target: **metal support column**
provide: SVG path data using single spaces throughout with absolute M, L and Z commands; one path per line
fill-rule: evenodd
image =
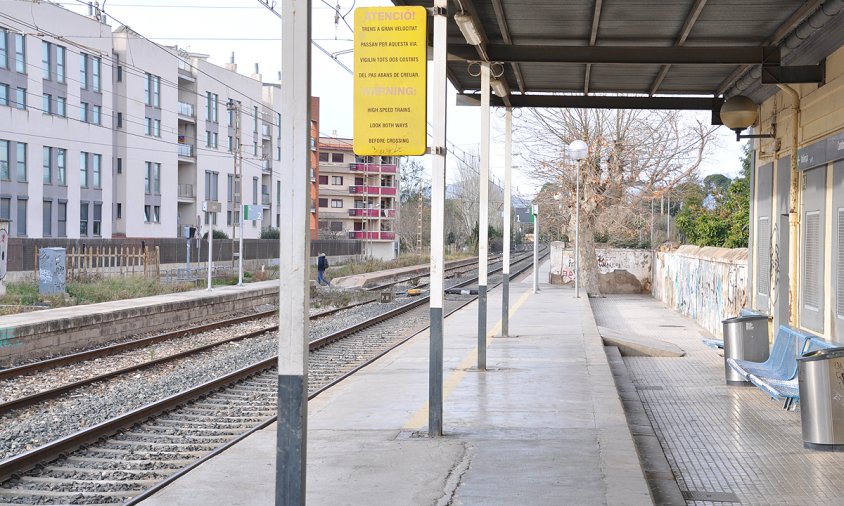
M 532 208 L 534 225 L 533 234 L 533 293 L 539 293 L 538 280 L 538 273 L 539 269 L 538 258 L 539 228 L 539 208 L 538 204 L 534 204 Z
M 488 267 L 488 229 L 489 187 L 490 127 L 490 67 L 488 62 L 483 62 L 481 67 L 481 130 L 480 165 L 479 178 L 479 214 L 478 225 L 479 231 L 478 254 L 478 359 L 477 366 L 479 370 L 486 370 L 487 299 Z
M 282 151 L 281 170 L 281 215 L 287 217 L 280 225 L 279 328 L 278 378 L 278 408 L 275 505 L 304 505 L 306 488 L 307 404 L 309 273 L 310 144 L 311 42 L 311 0 L 287 0 L 282 3 L 282 70 L 281 145 L 289 147 Z
M 511 194 L 512 150 L 512 109 L 508 107 L 505 111 L 505 153 L 504 157 L 505 169 L 504 194 L 503 227 L 503 259 L 502 306 L 502 318 L 501 337 L 509 337 L 509 287 L 510 265 L 511 235 L 511 212 L 512 198 Z
M 429 437 L 438 437 L 442 435 L 443 417 L 443 346 L 444 252 L 444 221 L 446 166 L 446 126 L 447 96 L 446 91 L 447 31 L 447 8 L 448 0 L 434 0 L 433 77 L 433 98 L 432 103 L 433 131 L 431 152 L 433 161 L 431 199 L 430 302 L 429 385 Z

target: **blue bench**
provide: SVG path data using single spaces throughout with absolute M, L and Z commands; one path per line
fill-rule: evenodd
M 710 348 L 717 349 L 724 349 L 724 341 L 721 339 L 702 339 L 703 344 Z M 738 317 L 739 316 L 755 316 L 765 314 L 758 311 L 744 308 L 740 310 Z
M 797 374 L 793 377 L 785 380 L 777 378 L 751 375 L 749 379 L 752 383 L 775 400 L 782 400 L 784 409 L 792 410 L 800 400 L 799 385 Z M 806 341 L 804 350 L 801 355 L 818 350 L 835 348 L 839 346 L 827 342 L 818 337 L 813 336 Z
M 786 325 L 780 325 L 768 359 L 764 362 L 753 362 L 735 359 L 727 359 L 728 366 L 773 398 L 779 400 L 784 400 L 784 409 L 792 409 L 799 400 L 799 392 L 797 374 L 797 358 L 805 353 L 834 346 L 818 337 Z

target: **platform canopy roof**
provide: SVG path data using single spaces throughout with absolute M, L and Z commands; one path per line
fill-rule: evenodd
M 493 98 L 493 105 L 557 107 L 652 108 L 718 110 L 723 99 L 736 94 L 747 95 L 758 103 L 777 91 L 775 83 L 822 82 L 825 58 L 844 43 L 844 0 L 809 1 L 781 0 L 451 0 L 448 5 L 448 75 L 461 103 L 475 103 L 479 98 L 478 60 L 498 64 L 491 67 L 509 91 L 506 96 Z M 454 14 L 465 14 L 479 35 L 480 45 L 470 45 L 455 20 Z M 395 5 L 420 5 L 431 9 L 434 2 L 393 0 Z

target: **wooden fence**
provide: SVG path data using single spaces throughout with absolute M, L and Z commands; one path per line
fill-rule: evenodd
M 66 273 L 68 280 L 77 280 L 87 277 L 98 275 L 143 276 L 147 278 L 160 279 L 160 250 L 158 246 L 149 248 L 133 247 L 102 247 L 96 246 L 82 249 L 73 247 L 66 250 Z M 38 260 L 39 248 L 35 248 L 35 275 L 38 280 Z

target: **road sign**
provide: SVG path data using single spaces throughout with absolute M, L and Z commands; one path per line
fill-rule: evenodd
M 221 212 L 222 207 L 220 201 L 204 201 L 202 204 L 202 211 L 207 212 L 214 213 Z
M 263 207 L 260 205 L 243 205 L 243 220 L 263 220 Z
M 420 6 L 359 8 L 355 9 L 354 64 L 354 151 L 356 155 L 406 156 L 423 155 L 427 147 L 426 84 L 426 45 L 427 11 Z

